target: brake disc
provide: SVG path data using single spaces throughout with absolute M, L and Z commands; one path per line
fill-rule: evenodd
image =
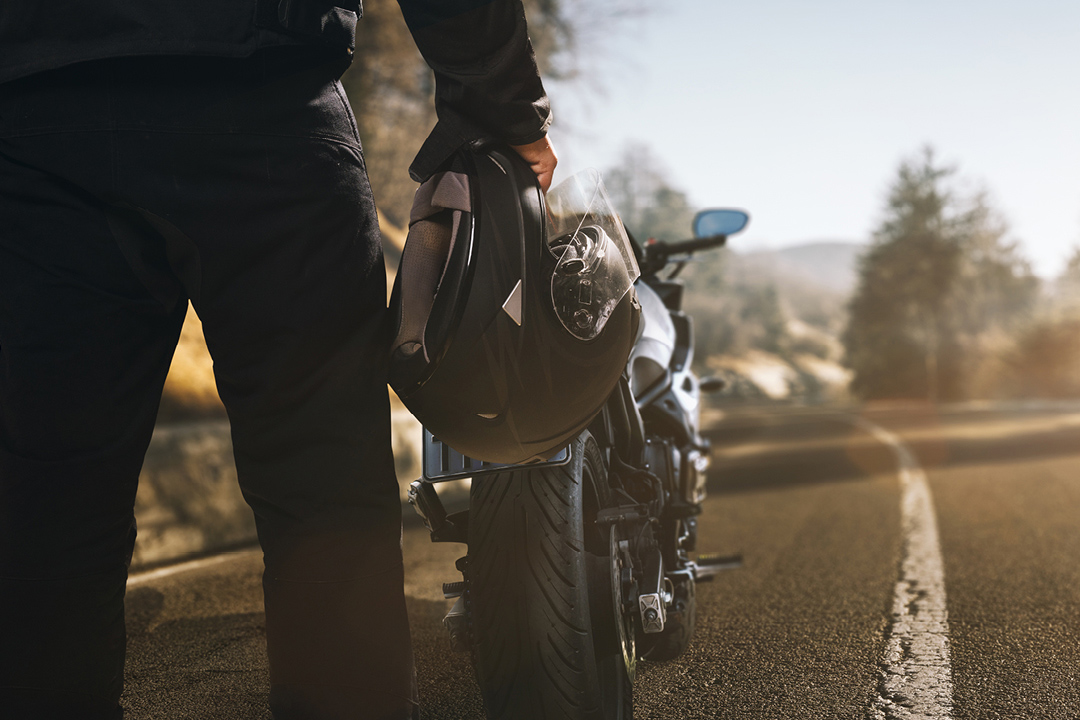
M 612 524 L 610 531 L 610 551 L 611 581 L 614 615 L 618 639 L 629 679 L 632 683 L 636 676 L 636 660 L 635 627 L 633 613 L 636 608 L 632 598 L 633 584 L 632 563 L 629 548 L 629 541 L 620 536 L 617 524 Z

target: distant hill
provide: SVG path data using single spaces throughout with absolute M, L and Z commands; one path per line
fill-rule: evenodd
M 756 278 L 770 278 L 778 282 L 796 279 L 841 296 L 849 296 L 856 288 L 859 256 L 868 248 L 865 244 L 850 242 L 822 241 L 797 245 L 784 248 L 746 252 L 732 251 L 732 267 L 730 271 L 735 277 L 741 274 Z
M 847 322 L 847 304 L 858 283 L 858 259 L 868 246 L 851 242 L 812 242 L 785 248 L 744 251 L 745 246 L 705 258 L 687 268 L 687 311 L 694 316 L 701 362 L 712 371 L 719 371 L 731 381 L 731 396 L 746 399 L 825 401 L 844 398 L 849 373 L 841 366 L 843 351 L 839 338 Z
M 719 272 L 720 277 L 713 281 L 713 287 L 735 294 L 774 290 L 786 316 L 811 324 L 837 337 L 846 323 L 846 305 L 857 284 L 858 259 L 868 246 L 852 242 L 812 242 L 784 248 L 761 250 L 726 249 L 722 262 L 692 273 L 700 288 L 705 277 Z

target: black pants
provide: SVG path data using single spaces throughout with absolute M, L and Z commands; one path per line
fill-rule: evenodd
M 406 718 L 415 711 L 415 686 L 403 593 L 398 489 L 393 470 L 386 388 L 385 276 L 375 211 L 356 130 L 333 65 L 296 49 L 261 53 L 245 60 L 175 58 L 96 61 L 0 86 L 0 714 L 5 718 L 119 718 L 124 656 L 123 591 L 135 536 L 133 506 L 138 476 L 188 299 L 201 317 L 221 396 L 229 413 L 240 485 L 254 512 L 265 559 L 264 587 L 272 706 L 277 718 Z

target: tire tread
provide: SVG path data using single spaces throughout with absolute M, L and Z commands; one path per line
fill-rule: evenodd
M 587 561 L 583 533 L 581 476 L 585 440 L 579 437 L 572 451 L 572 462 L 567 466 L 510 472 L 474 481 L 471 510 L 468 576 L 474 637 L 474 665 L 489 719 L 496 720 L 564 719 L 569 720 L 597 720 L 601 718 L 599 680 L 588 598 Z

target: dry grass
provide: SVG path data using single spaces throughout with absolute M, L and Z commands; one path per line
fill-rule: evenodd
M 165 385 L 159 417 L 159 421 L 167 422 L 225 416 L 225 411 L 217 392 L 213 372 L 213 364 L 205 343 L 201 322 L 190 305 Z

